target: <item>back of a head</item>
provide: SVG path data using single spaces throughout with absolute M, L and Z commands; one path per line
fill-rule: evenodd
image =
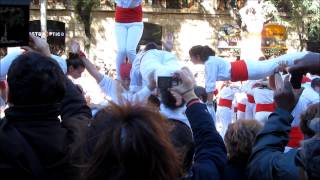
M 215 51 L 208 46 L 204 46 L 198 45 L 197 46 L 193 46 L 189 51 L 189 55 L 192 56 L 199 56 L 202 62 L 206 62 L 208 60 L 209 56 L 215 56 Z
M 185 102 L 183 99 L 181 103 L 177 105 L 177 101 L 176 99 L 168 89 L 160 89 L 160 94 L 161 104 L 162 102 L 164 106 L 172 110 L 173 110 L 183 107 L 185 103 Z
M 298 166 L 302 166 L 303 168 L 307 173 L 309 179 L 320 179 L 320 103 L 316 103 L 308 107 L 308 108 L 303 114 L 302 112 L 300 126 L 307 140 L 306 140 L 301 143 L 301 147 L 299 151 L 299 156 L 296 157 L 296 163 Z
M 10 103 L 16 106 L 21 105 L 46 105 L 60 102 L 64 96 L 65 90 L 65 76 L 57 62 L 50 58 L 37 53 L 28 53 L 20 56 L 14 61 L 10 67 L 8 74 L 9 98 L 9 103 Z
M 160 50 L 160 47 L 154 42 L 151 42 L 147 43 L 144 49 L 144 51 L 153 50 L 151 49 L 156 49 Z
M 170 119 L 169 121 L 171 125 L 171 130 L 170 132 L 171 140 L 180 157 L 183 161 L 183 171 L 186 172 L 191 168 L 193 160 L 194 150 L 194 143 L 192 131 L 189 126 L 188 126 L 184 123 L 178 120 Z
M 232 161 L 240 162 L 245 163 L 247 162 L 251 153 L 254 141 L 258 132 L 262 129 L 262 126 L 258 121 L 254 120 L 240 120 L 236 122 L 229 125 L 224 138 L 225 143 L 228 154 L 229 160 Z
M 206 103 L 207 101 L 208 96 L 206 91 L 204 87 L 198 86 L 197 85 L 194 89 L 194 91 L 197 97 L 201 99 L 202 101 L 202 102 Z
M 81 68 L 85 68 L 85 66 L 83 62 L 78 54 L 69 53 L 69 58 L 66 60 L 67 64 L 67 68 L 69 71 L 70 67 L 73 67 L 75 69 Z
M 167 121 L 158 113 L 148 108 L 136 105 L 128 105 L 118 106 L 113 104 L 97 113 L 93 126 L 98 125 L 103 128 L 102 132 L 96 136 L 98 139 L 94 149 L 93 155 L 90 160 L 87 168 L 84 172 L 84 179 L 96 180 L 109 179 L 142 179 L 169 180 L 178 178 L 180 174 L 180 166 L 178 157 L 173 146 L 170 141 Z

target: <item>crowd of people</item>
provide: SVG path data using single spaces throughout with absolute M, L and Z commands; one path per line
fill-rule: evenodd
M 217 56 L 210 47 L 198 45 L 191 48 L 189 52 L 191 62 L 205 65 L 205 87 L 198 86 L 191 70 L 183 66 L 173 52 L 173 37 L 170 33 L 166 38 L 162 47 L 152 42 L 148 43 L 142 51 L 136 52 L 136 47 L 141 37 L 142 19 L 141 1 L 125 1 L 117 0 L 116 25 L 119 52 L 116 61 L 116 77 L 113 78 L 101 72 L 82 50 L 77 40 L 70 43 L 70 52 L 66 60 L 51 53 L 48 43 L 43 39 L 30 35 L 30 45 L 9 53 L 0 59 L 0 104 L 3 117 L 0 121 L 0 179 L 60 180 L 67 179 L 100 180 L 105 179 L 122 180 L 126 179 L 159 180 L 255 179 L 260 180 L 281 179 L 320 179 L 320 54 L 307 51 L 287 54 L 267 60 L 238 60 L 231 62 Z M 103 97 L 99 103 L 93 103 L 83 87 L 76 82 L 86 70 L 95 81 L 95 89 L 101 91 Z M 216 85 L 216 81 L 223 82 L 221 87 Z

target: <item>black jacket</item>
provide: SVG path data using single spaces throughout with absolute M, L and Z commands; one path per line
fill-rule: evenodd
M 288 112 L 284 110 L 278 108 L 275 112 L 271 114 L 266 122 L 262 131 L 257 135 L 248 166 L 248 173 L 249 179 L 266 180 L 292 180 L 299 179 L 299 170 L 295 163 L 295 158 L 298 158 L 299 154 L 297 149 L 292 149 L 285 153 L 284 152 L 286 146 L 289 140 L 289 133 L 291 129 L 291 123 L 293 119 L 292 115 Z
M 217 180 L 222 179 L 223 170 L 225 165 L 227 161 L 227 155 L 224 143 L 221 137 L 217 131 L 213 122 L 212 117 L 208 111 L 206 105 L 200 103 L 196 103 L 187 108 L 186 113 L 192 129 L 194 137 L 195 145 L 195 152 L 194 163 L 192 167 L 192 172 L 191 176 L 184 179 L 201 180 Z
M 74 141 L 75 129 L 72 124 L 84 124 L 88 124 L 83 119 L 90 120 L 91 114 L 90 110 L 86 105 L 84 98 L 81 94 L 70 81 L 68 81 L 65 97 L 61 104 L 41 105 L 37 106 L 13 107 L 8 108 L 5 112 L 5 118 L 0 121 L 0 179 L 14 179 L 35 180 L 39 179 L 44 180 L 57 180 L 72 179 L 77 173 L 76 168 L 72 165 L 71 158 L 71 145 Z M 62 121 L 57 117 L 61 114 Z

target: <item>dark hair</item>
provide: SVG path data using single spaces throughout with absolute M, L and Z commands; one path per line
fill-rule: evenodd
M 309 138 L 315 135 L 315 133 L 311 128 L 310 130 L 309 125 L 311 121 L 312 120 L 317 117 L 320 117 L 320 103 L 316 103 L 308 107 L 308 109 L 301 114 L 300 119 L 300 126 L 301 130 L 305 136 L 309 137 Z
M 146 51 L 154 49 L 158 49 L 159 51 L 160 47 L 154 42 L 151 42 L 147 43 L 144 49 L 144 51 Z
M 181 104 L 177 106 L 176 103 L 177 102 L 175 98 L 171 93 L 169 90 L 165 89 L 160 89 L 160 94 L 161 102 L 168 108 L 173 110 L 181 107 L 184 106 L 185 102 L 184 99 Z
M 111 179 L 115 180 L 130 179 L 142 179 L 165 180 L 170 180 L 177 179 L 181 174 L 178 156 L 170 140 L 167 120 L 162 117 L 159 113 L 148 108 L 137 105 L 126 105 L 120 106 L 113 104 L 98 112 L 92 125 L 95 131 L 94 127 L 103 125 L 103 130 L 94 136 L 98 139 L 93 151 L 92 156 L 88 163 L 87 167 L 83 172 L 83 178 L 86 180 L 98 180 Z
M 70 67 L 73 67 L 75 69 L 81 68 L 85 68 L 85 66 L 83 62 L 78 54 L 69 53 L 69 58 L 66 60 L 67 64 L 68 71 Z
M 161 103 L 157 96 L 153 95 L 150 95 L 148 98 L 148 102 L 152 105 L 157 108 L 160 108 Z
M 64 98 L 66 82 L 65 76 L 57 62 L 50 58 L 37 53 L 28 53 L 20 56 L 16 58 L 10 67 L 8 74 L 9 98 L 9 102 L 15 105 L 36 105 L 56 103 L 60 102 Z
M 206 91 L 204 87 L 198 86 L 197 85 L 194 89 L 194 91 L 197 97 L 199 98 L 205 103 L 207 102 L 208 96 Z
M 311 87 L 314 88 L 317 86 L 320 86 L 320 78 L 314 78 L 311 82 Z
M 224 137 L 224 139 L 226 147 L 228 153 L 228 157 L 230 161 L 234 161 L 238 162 L 239 161 L 245 163 L 247 162 L 252 151 L 253 144 L 257 134 L 262 128 L 262 126 L 258 121 L 254 120 L 240 120 L 234 123 L 230 124 L 229 124 L 228 128 Z
M 190 128 L 184 123 L 178 120 L 173 119 L 169 119 L 169 121 L 172 127 L 170 132 L 171 140 L 174 146 L 180 157 L 180 158 L 183 163 L 183 171 L 186 172 L 191 168 L 193 160 L 194 152 L 194 142 L 191 128 Z
M 193 46 L 189 51 L 189 55 L 192 56 L 199 56 L 202 62 L 206 62 L 208 60 L 209 56 L 215 56 L 215 51 L 208 46 L 204 46 L 198 45 L 197 46 Z

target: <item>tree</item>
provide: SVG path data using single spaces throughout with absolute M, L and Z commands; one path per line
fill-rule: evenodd
M 41 37 L 47 39 L 47 0 L 40 0 L 40 14 L 41 30 Z
M 285 15 L 279 16 L 282 20 L 286 21 L 293 26 L 298 34 L 300 43 L 300 50 L 305 49 L 305 45 L 307 41 L 320 41 L 320 1 L 316 0 L 270 0 L 275 6 L 278 10 L 278 11 L 283 13 Z
M 87 40 L 85 42 L 85 48 L 87 52 L 88 52 L 90 48 L 90 44 L 92 36 L 91 32 L 92 14 L 93 8 L 97 7 L 99 5 L 100 1 L 98 0 L 72 0 L 75 9 L 75 13 L 78 15 L 78 19 L 83 23 Z

